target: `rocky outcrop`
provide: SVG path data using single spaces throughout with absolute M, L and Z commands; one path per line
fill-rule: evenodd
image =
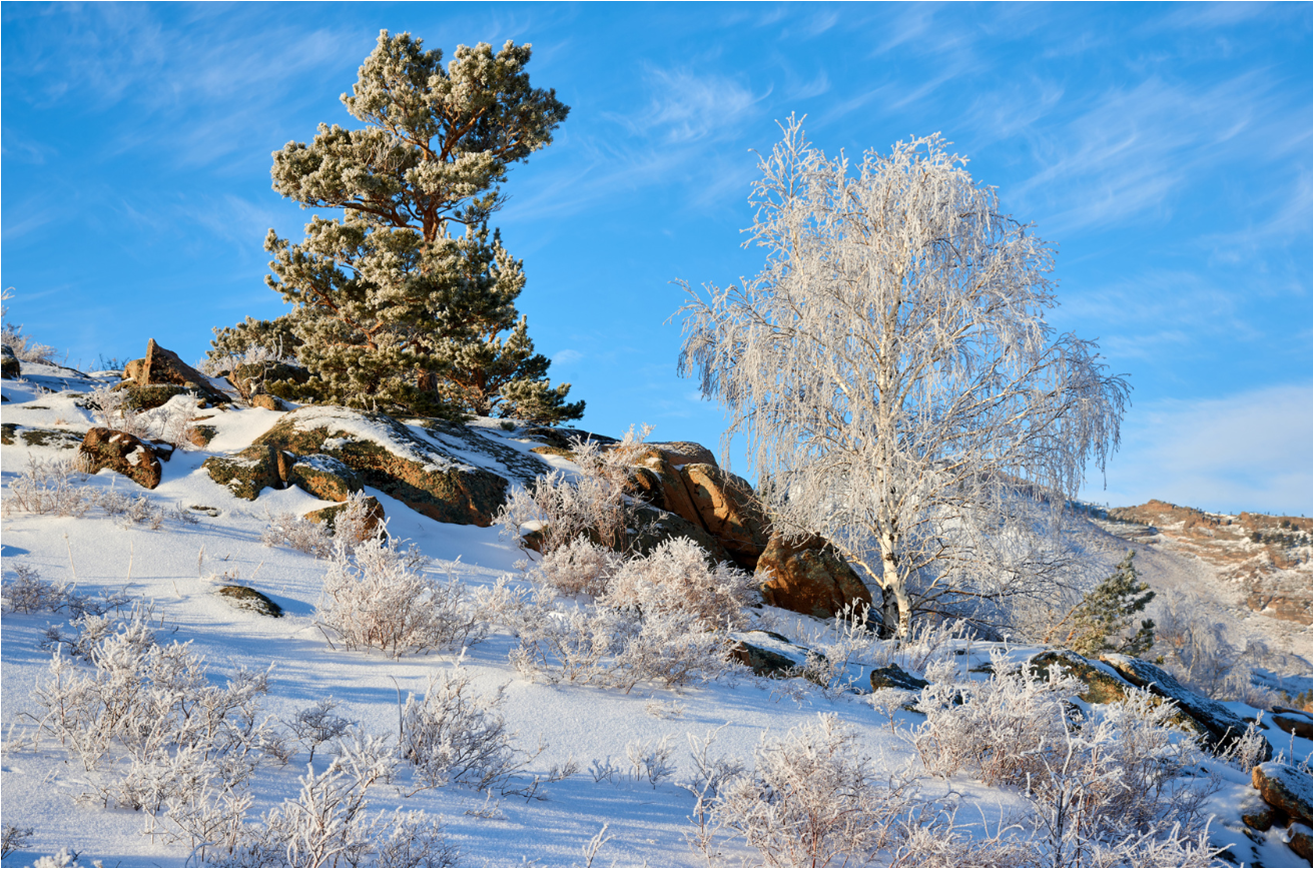
M 338 407 L 307 407 L 287 414 L 270 430 L 256 439 L 255 444 L 295 456 L 322 455 L 331 457 L 354 471 L 363 485 L 378 489 L 439 522 L 489 526 L 504 500 L 509 481 L 495 473 L 465 464 L 436 442 L 386 415 L 362 413 Z
M 1072 650 L 1051 650 L 1036 655 L 1028 660 L 1029 669 L 1041 679 L 1048 679 L 1052 669 L 1057 668 L 1085 682 L 1086 690 L 1078 695 L 1082 701 L 1094 704 L 1104 704 L 1117 702 L 1125 698 L 1129 690 L 1135 687 L 1106 664 L 1089 660 Z
M 1311 823 L 1311 793 L 1312 781 L 1310 775 L 1286 764 L 1270 761 L 1255 766 L 1252 771 L 1252 784 L 1265 803 L 1281 812 L 1285 817 L 1307 825 Z
M 127 363 L 123 373 L 124 381 L 132 381 L 123 385 L 138 395 L 148 386 L 175 386 L 194 393 L 204 402 L 212 405 L 225 404 L 230 401 L 227 395 L 211 386 L 208 378 L 195 369 L 183 362 L 177 354 L 158 345 L 154 339 L 149 339 L 146 357 Z
M 105 428 L 97 427 L 88 431 L 79 450 L 79 460 L 84 471 L 94 474 L 106 468 L 127 477 L 147 489 L 154 489 L 159 485 L 162 474 L 161 463 L 152 447 L 133 435 Z
M 769 544 L 768 524 L 766 517 L 749 484 L 741 478 L 710 464 L 694 463 L 683 466 L 680 472 L 698 517 L 705 528 L 722 543 L 737 564 L 750 571 L 756 568 L 758 560 Z
M 1226 751 L 1247 730 L 1247 723 L 1225 707 L 1188 689 L 1166 671 L 1148 662 L 1125 655 L 1107 654 L 1100 658 L 1132 684 L 1173 702 L 1200 727 L 1202 740 L 1214 752 Z M 1267 761 L 1273 756 L 1272 748 L 1265 739 L 1262 760 Z
M 843 558 L 821 538 L 815 537 L 793 541 L 781 535 L 774 535 L 756 563 L 757 573 L 763 579 L 762 592 L 764 602 L 770 605 L 822 618 L 829 618 L 851 603 L 872 607 L 873 599 L 870 591 Z
M 293 459 L 268 445 L 256 444 L 232 456 L 217 456 L 206 459 L 202 466 L 216 483 L 227 487 L 235 496 L 248 500 L 255 500 L 264 488 L 279 489 L 284 488 Z
M 22 376 L 21 362 L 8 344 L 0 345 L 0 378 L 7 379 L 16 379 Z
M 870 682 L 872 691 L 884 689 L 892 689 L 915 692 L 919 692 L 929 686 L 929 682 L 906 672 L 896 664 L 892 664 L 886 667 L 873 669 L 870 674 Z
M 1314 721 L 1309 714 L 1297 710 L 1281 709 L 1275 709 L 1269 719 L 1280 729 L 1285 732 L 1301 738 L 1308 739 L 1314 738 Z
M 635 552 L 640 555 L 647 555 L 668 540 L 681 537 L 691 540 L 705 550 L 712 564 L 733 561 L 721 543 L 704 529 L 673 513 L 651 508 L 641 508 L 638 515 L 639 521 L 632 544 Z
M 295 458 L 288 469 L 287 482 L 323 500 L 342 502 L 347 500 L 350 495 L 363 489 L 363 484 L 359 475 L 342 461 L 329 455 L 317 454 Z

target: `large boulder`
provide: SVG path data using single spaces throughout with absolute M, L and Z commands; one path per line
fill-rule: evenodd
M 290 464 L 286 481 L 323 500 L 343 502 L 353 493 L 364 489 L 359 475 L 342 461 L 329 455 L 315 455 L 298 457 Z
M 630 483 L 634 494 L 638 494 L 658 509 L 668 511 L 701 528 L 707 529 L 690 494 L 684 478 L 671 462 L 670 455 L 654 446 L 647 449 L 635 456 Z
M 750 485 L 744 480 L 713 465 L 704 463 L 691 463 L 683 466 L 680 472 L 701 523 L 712 535 L 718 539 L 738 564 L 748 570 L 754 570 L 769 541 L 768 524 L 765 514 Z
M 1274 711 L 1270 719 L 1279 729 L 1289 734 L 1305 739 L 1314 738 L 1314 721 L 1309 714 L 1296 710 L 1283 709 Z
M 1196 693 L 1187 688 L 1168 672 L 1153 664 L 1130 656 L 1110 653 L 1101 656 L 1101 660 L 1108 664 L 1130 683 L 1173 702 L 1200 727 L 1203 742 L 1214 752 L 1224 752 L 1247 731 L 1247 722 L 1219 703 Z M 1272 746 L 1265 739 L 1261 759 L 1267 762 L 1273 755 Z
M 139 392 L 145 386 L 173 385 L 193 392 L 206 403 L 214 405 L 229 403 L 228 396 L 211 385 L 207 377 L 182 361 L 177 354 L 157 344 L 154 339 L 149 339 L 146 356 L 142 359 L 130 361 L 125 367 L 123 374 L 125 381 L 131 381 L 130 388 Z
M 822 618 L 830 618 L 851 603 L 866 605 L 870 611 L 873 601 L 871 593 L 861 579 L 836 551 L 819 537 L 793 540 L 776 533 L 756 561 L 757 574 L 763 579 L 762 590 L 763 600 L 770 605 Z
M 1085 702 L 1095 704 L 1107 704 L 1123 700 L 1134 685 L 1122 677 L 1110 666 L 1101 662 L 1089 660 L 1075 651 L 1061 649 L 1046 651 L 1033 656 L 1028 661 L 1029 670 L 1042 679 L 1048 679 L 1052 669 L 1056 667 L 1081 680 L 1086 686 L 1086 690 L 1078 695 Z
M 1286 764 L 1270 761 L 1255 766 L 1252 771 L 1252 784 L 1264 802 L 1281 812 L 1287 818 L 1309 825 L 1311 821 L 1311 775 Z
M 248 500 L 255 500 L 264 488 L 280 489 L 285 487 L 294 458 L 269 445 L 256 443 L 233 456 L 215 456 L 205 460 L 202 466 L 216 483 L 227 487 L 235 496 Z
M 409 426 L 383 414 L 359 412 L 339 407 L 305 407 L 284 416 L 275 426 L 255 440 L 254 444 L 298 456 L 327 455 L 354 471 L 364 485 L 378 489 L 439 522 L 489 526 L 504 501 L 509 481 L 497 474 L 468 464 L 442 445 L 421 426 Z
M 668 540 L 679 537 L 691 540 L 705 550 L 711 563 L 734 562 L 730 555 L 717 539 L 700 526 L 692 523 L 674 513 L 649 507 L 639 509 L 638 526 L 635 530 L 636 536 L 631 542 L 633 550 L 640 555 L 647 555 Z
M 94 474 L 106 468 L 127 477 L 147 489 L 154 489 L 159 485 L 162 474 L 161 463 L 151 446 L 131 434 L 97 426 L 87 432 L 79 449 L 79 460 L 84 471 Z
M 8 344 L 0 345 L 0 378 L 9 379 L 16 379 L 22 376 L 21 363 L 12 348 Z
M 715 466 L 718 464 L 712 451 L 696 442 L 678 442 L 652 443 L 648 445 L 659 452 L 673 466 L 678 468 L 688 464 L 702 463 Z

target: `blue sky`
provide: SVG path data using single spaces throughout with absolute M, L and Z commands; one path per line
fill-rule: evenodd
M 1112 370 L 1127 373 L 1135 393 L 1106 482 L 1092 471 L 1085 496 L 1118 505 L 1157 498 L 1224 511 L 1314 512 L 1312 359 L 1311 8 L 1309 4 L 1138 5 L 334 4 L 5 4 L 1 13 L 3 161 L 0 194 L 1 281 L 15 292 L 9 317 L 77 363 L 140 356 L 152 336 L 190 361 L 203 357 L 214 327 L 282 313 L 282 301 L 264 286 L 266 230 L 297 239 L 310 215 L 270 190 L 270 154 L 290 140 L 309 141 L 319 122 L 354 124 L 339 102 L 382 29 L 411 32 L 448 55 L 458 43 L 532 42 L 531 80 L 573 107 L 552 146 L 514 168 L 505 187 L 511 201 L 495 219 L 510 253 L 524 259 L 529 283 L 519 302 L 539 351 L 554 358 L 552 375 L 589 403 L 582 426 L 613 435 L 641 421 L 657 426 L 652 438 L 718 443 L 724 417 L 674 373 L 680 327 L 667 321 L 683 300 L 674 280 L 728 284 L 759 269 L 760 253 L 741 249 L 756 156 L 778 140 L 777 121 L 798 112 L 812 141 L 829 153 L 887 149 L 897 140 L 942 131 L 979 181 L 998 188 L 1004 208 L 1056 245 L 1059 307 L 1051 324 L 1099 342 Z

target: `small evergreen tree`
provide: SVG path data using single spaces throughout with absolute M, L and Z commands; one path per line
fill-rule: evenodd
M 569 112 L 551 90 L 531 89 L 524 67 L 530 59 L 530 45 L 459 47 L 445 68 L 441 51 L 423 51 L 422 40 L 383 31 L 343 104 L 366 128 L 353 130 L 321 124 L 311 144 L 292 142 L 274 154 L 273 188 L 304 206 L 343 209 L 341 219 L 311 218 L 304 242 L 293 244 L 270 230 L 265 247 L 274 257 L 267 283 L 292 304 L 298 359 L 315 377 L 301 389 L 304 397 L 351 406 L 425 415 L 494 414 L 551 423 L 582 417 L 584 402 L 565 403 L 568 384 L 552 388 L 547 379 L 548 358 L 534 353 L 524 320 L 513 306 L 525 283 L 522 263 L 509 255 L 487 221 L 503 200 L 499 187 L 509 166 L 550 143 L 553 131 Z
M 1044 638 L 1047 643 L 1066 625 L 1069 631 L 1061 644 L 1087 657 L 1108 651 L 1140 657 L 1153 647 L 1155 623 L 1150 619 L 1141 620 L 1140 627 L 1128 637 L 1136 614 L 1142 612 L 1155 596 L 1146 583 L 1139 580 L 1134 564 L 1135 550 L 1129 550 L 1114 572 L 1081 600 Z

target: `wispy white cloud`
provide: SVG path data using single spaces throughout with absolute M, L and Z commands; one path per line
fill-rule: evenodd
M 1219 398 L 1160 401 L 1132 408 L 1124 425 L 1122 450 L 1109 462 L 1107 490 L 1102 490 L 1093 474 L 1085 497 L 1117 505 L 1139 504 L 1153 498 L 1215 511 L 1232 512 L 1247 510 L 1309 516 L 1314 508 L 1314 463 L 1311 459 L 1311 445 L 1314 441 L 1314 391 L 1308 383 L 1272 386 Z
M 552 364 L 563 367 L 568 366 L 578 362 L 584 358 L 585 354 L 577 350 L 568 348 L 559 351 L 551 356 Z
M 743 116 L 770 93 L 755 94 L 739 81 L 719 74 L 698 74 L 686 69 L 653 69 L 648 70 L 645 79 L 651 97 L 648 105 L 641 111 L 625 115 L 611 113 L 609 117 L 630 130 L 635 135 L 658 139 L 668 144 L 682 144 L 736 133 Z

